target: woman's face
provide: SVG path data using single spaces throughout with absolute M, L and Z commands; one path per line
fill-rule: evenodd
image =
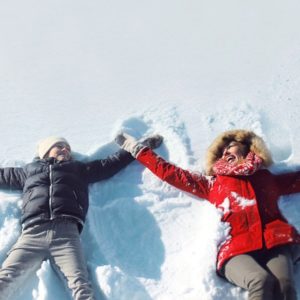
M 222 159 L 226 160 L 227 162 L 231 164 L 235 164 L 246 157 L 247 153 L 247 146 L 239 142 L 235 141 L 231 141 L 223 150 Z

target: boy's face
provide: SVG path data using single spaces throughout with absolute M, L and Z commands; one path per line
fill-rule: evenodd
M 50 150 L 48 155 L 46 156 L 51 157 L 52 157 L 60 161 L 66 161 L 71 159 L 71 150 L 69 145 L 65 143 L 61 142 L 57 143 L 50 149 Z

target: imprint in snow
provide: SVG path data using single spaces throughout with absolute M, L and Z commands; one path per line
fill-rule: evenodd
M 246 206 L 250 206 L 255 205 L 255 200 L 253 199 L 248 199 L 243 197 L 239 195 L 235 192 L 231 192 L 231 195 L 235 198 L 235 202 L 244 209 Z

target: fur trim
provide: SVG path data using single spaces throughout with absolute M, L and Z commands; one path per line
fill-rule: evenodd
M 222 157 L 223 149 L 227 145 L 232 141 L 236 141 L 244 143 L 249 146 L 249 150 L 253 152 L 257 155 L 263 160 L 262 165 L 266 167 L 270 166 L 273 162 L 270 152 L 262 138 L 256 135 L 253 131 L 243 130 L 232 130 L 226 131 L 219 135 L 212 143 L 209 147 L 207 151 L 206 158 L 206 175 L 214 175 L 212 168 L 213 164 L 220 158 Z

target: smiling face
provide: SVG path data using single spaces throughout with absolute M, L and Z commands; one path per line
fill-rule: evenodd
M 71 151 L 70 146 L 66 143 L 61 142 L 57 143 L 50 149 L 48 154 L 47 157 L 52 157 L 60 161 L 66 161 L 71 159 Z
M 236 141 L 232 141 L 223 149 L 222 158 L 230 164 L 235 164 L 245 158 L 248 152 L 248 148 L 246 145 Z

